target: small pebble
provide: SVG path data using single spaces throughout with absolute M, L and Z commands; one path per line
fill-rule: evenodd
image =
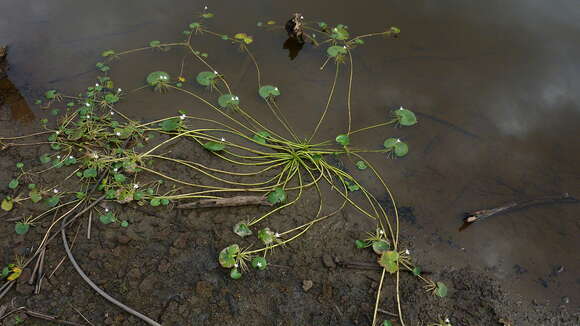
M 323 263 L 325 267 L 332 269 L 336 268 L 336 265 L 333 259 L 330 255 L 326 254 L 322 256 Z
M 567 304 L 571 303 L 570 302 L 570 301 L 569 297 L 565 296 L 563 297 L 562 298 L 562 303 Z
M 311 280 L 303 280 L 302 285 L 303 290 L 306 292 L 308 292 L 313 286 L 313 281 Z

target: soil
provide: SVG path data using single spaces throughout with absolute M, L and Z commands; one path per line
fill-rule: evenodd
M 73 251 L 77 261 L 91 279 L 110 295 L 167 326 L 172 325 L 370 325 L 380 271 L 346 268 L 344 262 L 375 263 L 376 257 L 372 252 L 355 249 L 354 240 L 369 229 L 368 223 L 347 210 L 325 223 L 320 223 L 303 237 L 273 254 L 269 260 L 271 265 L 264 271 L 251 271 L 235 282 L 218 264 L 217 255 L 221 249 L 232 243 L 249 246 L 253 240 L 240 240 L 231 230 L 231 226 L 242 218 L 267 211 L 265 207 L 221 208 L 188 210 L 143 208 L 139 210 L 117 207 L 121 215 L 132 223 L 128 228 L 101 224 L 93 219 L 91 238 L 87 239 L 87 217 L 68 229 L 69 242 L 76 240 Z M 580 315 L 569 311 L 566 305 L 556 307 L 518 299 L 515 295 L 506 291 L 500 281 L 480 270 L 439 265 L 437 257 L 426 244 L 414 245 L 412 238 L 403 238 L 402 242 L 414 252 L 414 256 L 431 278 L 445 282 L 451 291 L 443 300 L 426 292 L 412 275 L 402 274 L 400 292 L 406 325 L 426 325 L 446 316 L 456 325 L 579 325 Z M 67 260 L 60 240 L 55 240 L 48 246 L 44 269 L 49 275 L 57 268 L 53 276 L 43 282 L 40 294 L 33 295 L 34 287 L 29 285 L 30 268 L 25 269 L 16 286 L 0 302 L 9 309 L 24 306 L 28 309 L 83 324 L 85 318 L 95 325 L 143 325 L 141 321 L 107 302 L 86 285 Z M 38 243 L 50 221 L 46 220 L 25 235 L 15 235 L 13 222 L 5 221 L 16 216 L 12 212 L 0 215 L 0 262 L 12 262 L 15 256 L 26 256 L 34 249 L 33 244 Z M 8 184 L 16 162 L 35 162 L 45 148 L 8 148 L 0 153 L 0 185 Z M 314 198 L 308 199 L 277 215 L 270 226 L 275 228 L 304 219 L 310 213 Z M 17 95 L 3 88 L 2 114 L 7 119 L 0 119 L 0 130 L 16 135 L 22 132 L 13 122 L 15 118 L 11 100 Z M 383 289 L 382 310 L 396 314 L 394 278 L 388 277 Z M 52 323 L 19 314 L 1 320 L 0 325 L 17 325 L 23 320 L 25 325 L 47 325 Z M 222 164 L 213 160 L 206 152 L 189 152 L 196 160 Z M 20 207 L 15 211 L 20 215 L 38 213 L 37 207 Z M 59 174 L 43 175 L 43 182 L 54 182 L 61 178 Z M 397 318 L 383 313 L 382 318 L 391 320 L 394 325 L 399 325 Z M 6 187 L 1 187 L 0 196 L 10 195 Z M 403 214 L 412 215 L 412 208 L 401 208 Z M 171 150 L 178 151 L 183 144 L 178 144 Z

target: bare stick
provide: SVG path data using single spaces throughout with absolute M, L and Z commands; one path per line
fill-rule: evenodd
M 206 208 L 211 207 L 228 207 L 243 206 L 254 205 L 273 206 L 264 196 L 236 196 L 234 197 L 223 198 L 215 199 L 205 199 L 190 203 L 186 203 L 178 206 L 175 208 L 182 209 Z

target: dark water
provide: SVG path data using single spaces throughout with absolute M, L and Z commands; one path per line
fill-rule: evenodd
M 580 4 L 575 0 L 452 1 L 258 1 L 249 3 L 240 1 L 101 1 L 97 4 L 79 1 L 25 1 L 5 0 L 0 3 L 0 42 L 9 44 L 10 77 L 30 102 L 48 88 L 77 91 L 94 82 L 94 65 L 102 50 L 136 48 L 154 40 L 170 41 L 180 38 L 180 32 L 206 4 L 216 15 L 210 27 L 225 33 L 247 32 L 256 38 L 253 50 L 264 71 L 263 78 L 284 90 L 279 102 L 299 134 L 309 135 L 321 113 L 333 73 L 332 69 L 318 70 L 323 60 L 323 50 L 305 46 L 293 62 L 289 60 L 283 32 L 265 32 L 256 27 L 256 21 L 285 21 L 292 12 L 301 11 L 307 20 L 349 24 L 352 34 L 379 31 L 393 25 L 403 30 L 399 40 L 374 39 L 355 52 L 353 107 L 355 128 L 385 120 L 390 109 L 402 105 L 418 112 L 419 127 L 407 130 L 382 129 L 352 138 L 355 144 L 378 147 L 389 136 L 404 136 L 412 148 L 405 160 L 389 161 L 380 156 L 373 157 L 402 205 L 414 207 L 415 219 L 403 222 L 403 232 L 414 237 L 415 246 L 445 264 L 460 266 L 471 265 L 491 272 L 524 298 L 547 299 L 556 304 L 566 295 L 574 306 L 580 301 L 579 258 L 580 205 L 564 204 L 535 207 L 492 218 L 458 233 L 461 212 L 498 206 L 504 203 L 566 192 L 580 198 Z M 240 98 L 255 98 L 254 91 L 244 86 L 255 82 L 255 73 L 245 57 L 221 43 L 204 39 L 198 43 L 240 91 Z M 123 84 L 138 83 L 147 72 L 164 68 L 180 58 L 177 52 L 155 61 L 138 57 L 115 67 L 113 76 Z M 159 103 L 137 98 L 127 110 L 134 116 L 146 119 L 173 114 L 184 103 Z M 321 138 L 331 137 L 345 130 L 346 108 L 338 101 L 321 132 Z

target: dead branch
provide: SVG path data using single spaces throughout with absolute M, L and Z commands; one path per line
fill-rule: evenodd
M 264 196 L 237 196 L 233 197 L 214 199 L 204 199 L 194 202 L 190 203 L 186 203 L 178 206 L 175 208 L 182 209 L 208 208 L 210 207 L 228 207 L 243 206 L 254 205 L 273 206 Z

